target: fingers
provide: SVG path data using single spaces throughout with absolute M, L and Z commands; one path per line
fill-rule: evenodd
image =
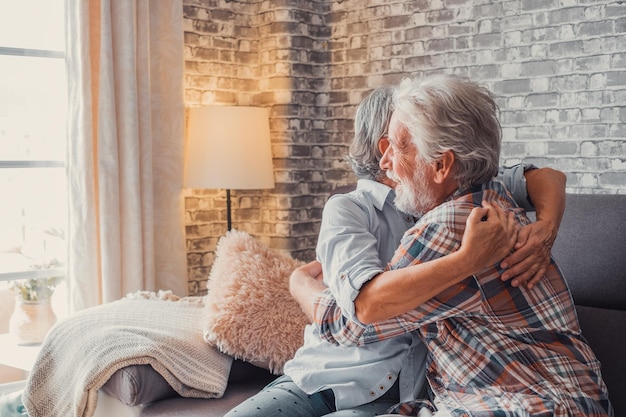
M 505 271 L 501 274 L 501 279 L 505 281 L 510 279 L 513 286 L 525 285 L 529 288 L 532 288 L 538 280 L 542 279 L 550 262 L 550 254 L 553 238 L 546 228 L 538 222 L 526 226 L 520 230 L 515 252 L 505 258 L 500 265 Z
M 540 280 L 543 278 L 546 271 L 546 267 L 540 267 L 534 272 L 528 270 L 515 277 L 511 282 L 511 285 L 515 287 L 521 286 L 523 285 L 530 289 Z
M 505 281 L 513 278 L 517 279 L 516 283 L 523 283 L 527 281 L 537 273 L 539 269 L 543 267 L 546 260 L 544 254 L 540 251 L 536 245 L 526 245 L 514 251 L 499 264 L 501 268 L 506 269 L 502 274 L 501 279 Z M 524 230 L 523 228 L 520 232 L 521 234 Z
M 515 278 L 517 283 L 526 281 L 532 277 L 536 271 L 536 268 L 533 268 L 532 263 L 527 260 L 527 258 L 522 258 L 522 261 L 514 263 L 514 264 L 503 272 L 501 276 L 502 281 L 506 281 Z M 501 265 L 502 268 L 502 262 Z
M 504 270 L 501 276 L 502 281 L 511 280 L 513 286 L 524 285 L 528 288 L 532 288 L 544 276 L 550 261 L 550 253 L 555 234 L 549 226 L 538 221 L 524 227 L 518 225 L 512 212 L 505 212 L 499 205 L 483 200 L 483 207 L 470 214 L 472 222 L 482 221 L 492 226 L 493 230 L 500 228 L 500 241 L 501 246 L 498 250 L 503 250 L 507 240 L 503 240 L 506 233 L 509 245 L 508 249 L 515 250 L 506 256 L 500 263 L 500 267 Z
M 480 207 L 476 207 L 471 210 L 470 214 L 466 220 L 466 224 L 468 225 L 472 224 L 476 224 L 482 221 L 486 221 L 488 216 L 488 211 L 490 211 L 486 208 Z
M 508 245 L 506 248 L 507 252 L 513 248 L 517 238 L 519 227 L 515 219 L 514 213 L 510 211 L 506 211 L 500 206 L 486 200 L 482 202 L 484 210 L 486 210 L 486 214 L 482 218 L 483 221 L 491 222 L 493 226 L 499 225 L 501 231 L 505 234 Z
M 466 221 L 466 226 L 458 253 L 469 265 L 477 271 L 486 266 L 493 265 L 500 261 L 509 254 L 517 240 L 517 234 L 518 228 L 512 213 L 510 214 L 497 204 L 484 201 L 482 207 L 476 207 L 470 212 Z
M 515 243 L 519 240 L 519 234 L 521 230 L 520 226 L 515 219 L 514 212 L 507 212 L 508 220 L 507 226 L 510 234 L 509 241 L 510 246 L 514 251 L 515 247 Z
M 486 220 L 493 220 L 498 221 L 504 223 L 506 214 L 502 208 L 498 205 L 492 203 L 492 202 L 483 199 L 482 204 L 483 209 L 486 211 L 484 216 Z
M 517 236 L 517 240 L 515 244 L 514 248 L 517 249 L 521 248 L 527 244 L 530 236 L 530 229 L 528 228 L 521 228 L 518 233 Z
M 526 287 L 530 289 L 539 281 L 544 277 L 547 270 L 548 269 L 544 267 L 539 269 L 539 270 L 529 281 L 525 282 Z M 519 285 L 523 284 L 525 283 L 519 283 L 521 284 Z
M 496 217 L 498 222 L 505 224 L 505 228 L 508 238 L 508 249 L 513 249 L 515 244 L 518 239 L 519 226 L 512 211 L 506 211 L 501 207 L 499 205 L 495 205 L 487 201 L 482 202 L 486 207 L 488 211 L 488 215 L 486 216 Z
M 504 225 L 507 231 L 512 234 L 517 235 L 517 230 L 519 227 L 515 219 L 514 213 L 511 211 L 506 211 L 500 206 L 489 201 L 485 200 L 482 202 L 483 208 L 486 212 L 481 220 L 486 221 L 491 221 L 498 222 Z
M 516 241 L 513 247 L 517 250 L 507 257 L 501 262 L 500 266 L 505 269 L 510 267 L 511 265 L 515 265 L 530 255 L 529 251 L 518 250 L 522 248 L 527 244 L 530 233 L 530 228 L 522 228 L 518 230 Z

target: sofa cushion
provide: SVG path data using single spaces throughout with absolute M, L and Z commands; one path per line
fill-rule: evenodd
M 256 376 L 248 379 L 229 384 L 222 398 L 214 399 L 174 398 L 150 404 L 141 409 L 140 417 L 169 417 L 173 416 L 182 417 L 221 417 L 237 405 L 257 393 L 274 378 L 269 372 L 266 372 L 264 377 Z
M 284 363 L 292 357 L 303 342 L 303 332 L 308 320 L 298 304 L 289 292 L 289 277 L 295 268 L 304 263 L 271 249 L 259 240 L 244 232 L 232 230 L 219 240 L 214 261 L 207 285 L 208 293 L 205 299 L 205 311 L 203 333 L 206 341 L 228 355 L 263 366 L 276 374 L 282 373 Z
M 568 194 L 566 200 L 566 209 L 552 253 L 563 272 L 576 304 L 581 305 L 622 310 L 626 310 L 626 195 L 602 195 Z
M 179 398 L 178 394 L 156 370 L 149 365 L 131 365 L 116 371 L 101 389 L 110 396 L 129 406 L 142 405 L 171 398 Z M 256 381 L 261 385 L 273 377 L 267 370 L 256 366 L 250 363 L 239 360 L 233 360 L 229 374 L 228 385 L 239 384 L 250 384 Z
M 254 381 L 266 381 L 275 378 L 275 375 L 271 374 L 267 369 L 259 367 L 249 362 L 237 359 L 234 359 L 232 364 L 228 382 L 229 385 L 241 383 L 246 383 Z

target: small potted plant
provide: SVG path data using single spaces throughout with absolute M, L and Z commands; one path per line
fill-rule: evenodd
M 41 343 L 56 320 L 56 316 L 51 306 L 50 302 L 55 288 L 63 278 L 63 276 L 28 278 L 9 282 L 9 288 L 15 296 L 15 308 L 9 322 L 9 331 L 14 337 L 18 344 L 25 345 Z M 54 259 L 49 262 L 30 266 L 33 270 L 59 268 L 61 264 L 58 260 Z

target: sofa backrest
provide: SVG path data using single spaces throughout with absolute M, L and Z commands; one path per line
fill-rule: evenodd
M 567 194 L 566 199 L 566 209 L 552 253 L 554 258 L 561 269 L 570 287 L 576 305 L 622 310 L 626 310 L 626 195 L 609 195 Z
M 626 417 L 626 398 L 623 394 L 626 390 L 626 342 L 626 300 L 626 195 L 604 195 L 568 194 L 566 198 L 566 207 L 564 215 L 552 253 L 555 260 L 562 270 L 570 288 L 575 302 L 582 333 L 601 363 L 603 378 L 609 390 L 609 397 L 613 405 L 616 417 Z

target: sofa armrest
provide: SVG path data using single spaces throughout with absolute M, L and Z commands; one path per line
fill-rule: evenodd
M 102 387 L 101 390 L 125 404 L 129 406 L 136 406 L 178 396 L 177 392 L 173 389 L 161 375 L 149 365 L 131 365 L 118 370 L 111 377 Z
M 121 369 L 114 373 L 101 389 L 105 393 L 131 407 L 179 397 L 178 393 L 174 390 L 160 374 L 149 365 L 132 365 Z M 268 370 L 255 366 L 250 363 L 235 359 L 232 364 L 229 376 L 228 385 L 255 386 L 255 382 L 265 384 L 274 377 Z

